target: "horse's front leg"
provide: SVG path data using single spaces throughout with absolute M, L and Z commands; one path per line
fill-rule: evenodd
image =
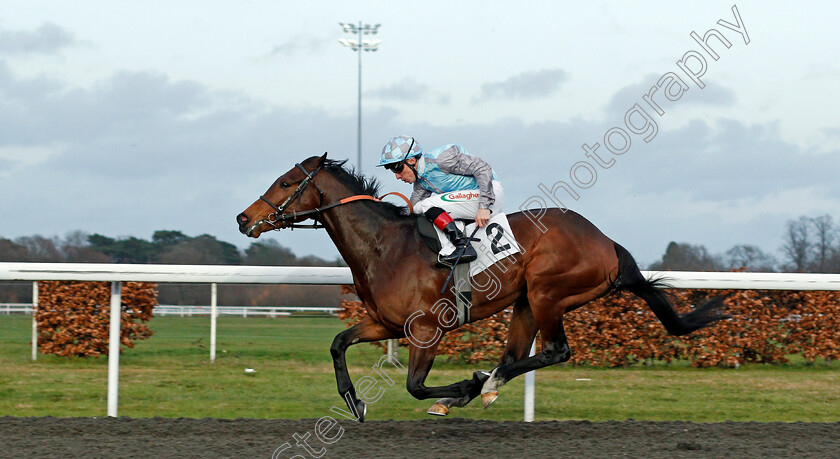
M 371 319 L 367 318 L 337 335 L 332 344 L 330 350 L 334 365 L 338 391 L 346 403 L 351 412 L 363 423 L 366 411 L 365 403 L 356 396 L 356 392 L 348 372 L 345 358 L 345 354 L 348 347 L 355 344 L 399 337 L 397 333 L 393 332 Z
M 480 394 L 481 388 L 489 376 L 487 372 L 476 371 L 471 379 L 467 379 L 446 386 L 428 387 L 424 384 L 435 358 L 438 342 L 425 345 L 418 345 L 413 342 L 410 348 L 409 366 L 407 382 L 407 389 L 410 394 L 420 400 L 424 399 L 445 397 L 443 400 L 453 400 L 453 405 L 462 400 L 464 405 Z M 449 410 L 447 406 L 436 403 L 428 412 L 428 414 L 439 415 L 447 415 Z

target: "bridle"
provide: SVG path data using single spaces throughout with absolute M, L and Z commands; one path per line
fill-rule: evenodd
M 299 199 L 310 183 L 314 184 L 319 193 L 321 202 L 323 204 L 323 192 L 318 185 L 312 181 L 317 173 L 321 170 L 323 166 L 319 166 L 310 174 L 300 163 L 296 163 L 296 167 L 300 169 L 306 176 L 287 199 L 283 203 L 278 206 L 268 199 L 264 195 L 260 195 L 260 199 L 265 202 L 276 211 L 267 215 L 260 223 L 267 223 L 277 231 L 284 228 L 277 225 L 284 223 L 288 220 L 294 220 L 299 217 L 306 216 L 313 213 L 320 213 L 321 209 L 318 208 L 311 210 L 299 212 L 292 211 L 290 214 L 284 213 L 285 209 Z M 316 216 L 314 225 L 297 225 L 293 223 L 288 226 L 288 228 L 301 227 L 316 229 L 324 226 L 318 226 L 318 221 Z
M 322 170 L 323 164 L 310 173 L 300 163 L 296 163 L 296 167 L 300 169 L 306 176 L 287 199 L 280 206 L 276 205 L 262 194 L 259 198 L 273 208 L 275 212 L 269 214 L 257 224 L 265 223 L 272 226 L 274 230 L 301 228 L 312 229 L 324 228 L 323 222 L 318 221 L 321 213 L 332 208 L 352 202 L 364 200 L 371 200 L 379 202 L 386 196 L 393 195 L 401 197 L 408 205 L 410 213 L 413 213 L 413 207 L 409 199 L 397 192 L 390 192 L 379 198 L 368 195 L 356 195 L 348 197 L 327 205 L 323 205 L 324 194 L 320 187 L 313 180 L 316 174 Z M 285 213 L 286 208 L 299 199 L 310 183 L 318 190 L 320 197 L 319 206 L 313 209 L 297 212 Z M 316 222 L 310 225 L 304 225 L 293 223 L 284 226 L 280 226 L 289 220 L 293 221 L 302 217 L 311 218 Z

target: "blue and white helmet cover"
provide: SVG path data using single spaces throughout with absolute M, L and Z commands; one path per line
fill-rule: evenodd
M 383 166 L 387 164 L 395 163 L 401 161 L 405 158 L 411 145 L 411 151 L 408 157 L 419 157 L 422 153 L 422 148 L 419 143 L 415 141 L 413 137 L 402 135 L 390 138 L 388 142 L 383 148 L 378 166 Z

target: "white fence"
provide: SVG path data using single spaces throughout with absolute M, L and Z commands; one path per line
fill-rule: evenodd
M 217 315 L 224 315 L 248 317 L 279 317 L 290 316 L 292 312 L 315 312 L 335 315 L 340 308 L 326 307 L 286 307 L 264 306 L 217 306 Z M 212 309 L 210 305 L 158 305 L 152 311 L 155 316 L 178 316 L 182 317 L 203 316 L 210 316 Z M 32 314 L 34 306 L 32 303 L 0 303 L 0 314 L 6 315 L 11 314 Z
M 277 317 L 290 316 L 292 312 L 315 312 L 335 315 L 340 308 L 328 307 L 285 307 L 263 306 L 217 306 L 216 311 L 216 315 L 225 315 L 247 317 L 257 316 L 270 317 Z M 155 316 L 179 316 L 183 317 L 200 316 L 209 316 L 212 312 L 211 306 L 206 306 L 196 305 L 192 306 L 182 305 L 159 305 L 154 308 L 153 312 Z M 2 305 L 0 305 L 0 311 L 2 311 Z
M 27 314 L 32 314 L 34 305 L 30 303 L 0 303 L 0 314 L 20 314 L 18 313 Z
M 218 314 L 216 299 L 216 283 L 262 284 L 326 284 L 341 285 L 353 283 L 349 268 L 222 266 L 188 265 L 65 264 L 46 263 L 12 263 L 0 262 L 0 281 L 38 281 L 43 280 L 112 281 L 110 343 L 119 343 L 121 281 L 141 281 L 165 283 L 211 283 L 211 360 L 215 352 L 215 340 L 216 318 Z M 673 288 L 783 290 L 840 290 L 840 275 L 819 274 L 678 272 L 656 272 L 648 271 L 642 273 L 648 277 L 664 277 Z M 119 346 L 112 344 L 109 349 L 108 404 L 107 416 L 117 416 Z M 526 374 L 525 421 L 533 421 L 534 391 L 534 376 L 531 372 Z M 33 359 L 36 346 L 35 323 L 33 319 Z M 37 305 L 37 288 L 33 288 L 33 302 Z

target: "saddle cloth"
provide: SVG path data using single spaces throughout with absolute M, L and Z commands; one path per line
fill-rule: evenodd
M 455 221 L 465 235 L 480 239 L 471 243 L 478 253 L 478 258 L 470 264 L 469 276 L 474 276 L 482 272 L 497 262 L 507 257 L 521 252 L 519 245 L 516 241 L 505 214 L 498 214 L 490 218 L 487 226 L 480 228 L 473 234 L 476 226 L 474 222 L 469 222 L 464 228 L 464 221 Z M 427 246 L 436 253 L 440 253 L 441 245 L 438 234 L 430 222 L 423 217 L 418 216 L 418 230 L 425 239 Z

